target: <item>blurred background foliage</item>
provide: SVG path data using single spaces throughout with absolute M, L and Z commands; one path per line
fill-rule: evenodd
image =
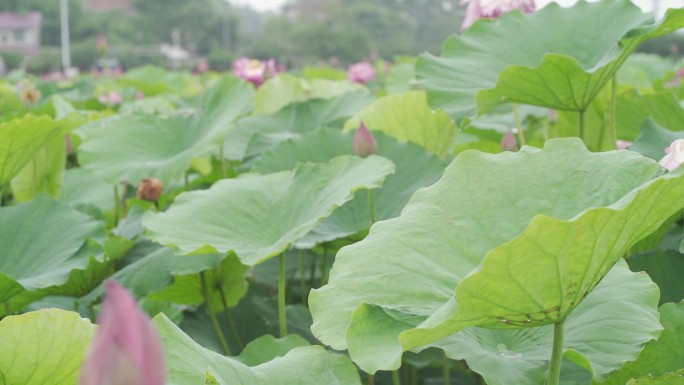
M 125 69 L 147 64 L 163 65 L 165 61 L 159 53 L 159 45 L 172 43 L 174 32 L 179 36 L 178 44 L 196 58 L 205 57 L 213 70 L 227 70 L 235 58 L 246 56 L 264 59 L 272 57 L 289 68 L 300 68 L 306 64 L 328 64 L 342 66 L 362 60 L 379 58 L 390 60 L 398 56 L 413 55 L 426 51 L 438 54 L 446 37 L 458 31 L 464 15 L 464 7 L 456 0 L 291 0 L 278 12 L 259 12 L 249 7 L 236 5 L 226 0 L 119 0 L 126 5 L 125 9 L 106 12 L 95 12 L 85 5 L 89 0 L 69 0 L 72 64 L 86 71 L 100 55 L 96 47 L 97 36 L 102 32 L 108 39 L 110 56 L 117 59 Z M 5 52 L 0 54 L 9 68 L 16 68 L 20 63 L 34 73 L 60 70 L 60 46 L 59 1 L 31 0 L 0 0 L 0 12 L 20 12 L 39 11 L 43 13 L 41 50 L 39 54 L 25 61 L 15 53 Z M 640 50 L 665 56 L 677 55 L 684 50 L 684 35 L 674 34 L 646 43 Z
M 94 12 L 85 7 L 82 0 L 69 0 L 73 64 L 83 69 L 88 67 L 98 56 L 95 42 L 99 32 L 106 35 L 113 56 L 120 60 L 125 69 L 155 61 L 153 57 L 137 54 L 137 47 L 171 43 L 174 29 L 180 33 L 180 45 L 194 55 L 208 58 L 213 69 L 226 69 L 234 58 L 241 56 L 262 58 L 274 57 L 291 68 L 307 63 L 328 63 L 344 65 L 376 55 L 388 60 L 399 55 L 414 55 L 424 51 L 438 53 L 445 38 L 458 30 L 464 11 L 458 4 L 458 0 L 376 0 L 292 0 L 279 12 L 260 13 L 248 7 L 235 5 L 223 0 L 129 0 L 130 8 L 124 11 Z M 43 11 L 42 43 L 44 47 L 58 47 L 60 43 L 59 2 L 40 0 L 0 0 L 0 12 Z M 47 50 L 32 60 L 30 69 L 48 71 L 59 65 L 58 50 Z

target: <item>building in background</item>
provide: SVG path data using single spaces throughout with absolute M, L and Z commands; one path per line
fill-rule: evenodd
M 83 4 L 84 8 L 94 12 L 101 12 L 122 11 L 130 13 L 133 9 L 130 0 L 83 0 Z
M 40 48 L 41 42 L 40 38 L 43 16 L 41 12 L 16 13 L 12 12 L 0 12 L 0 52 L 13 52 L 28 56 L 32 56 L 37 54 Z

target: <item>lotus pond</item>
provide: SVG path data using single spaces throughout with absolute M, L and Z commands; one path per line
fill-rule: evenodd
M 162 380 L 116 379 L 114 384 L 227 385 L 419 385 L 671 385 L 684 384 L 684 179 L 684 159 L 684 61 L 635 53 L 640 44 L 684 28 L 684 9 L 670 10 L 659 22 L 626 0 L 606 0 L 563 8 L 553 4 L 533 13 L 511 12 L 495 20 L 483 19 L 445 42 L 442 54 L 373 63 L 374 80 L 351 82 L 343 70 L 319 66 L 277 73 L 252 83 L 231 74 L 174 72 L 154 67 L 134 68 L 121 75 L 50 81 L 13 72 L 0 85 L 0 385 L 88 385 L 85 373 L 114 363 L 97 359 L 97 344 L 129 322 L 128 315 L 140 321 L 139 352 L 120 351 L 119 374 L 162 369 Z M 149 334 L 161 342 L 157 354 Z

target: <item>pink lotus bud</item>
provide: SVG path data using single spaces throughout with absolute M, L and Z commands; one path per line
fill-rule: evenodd
M 632 142 L 630 141 L 621 140 L 617 140 L 616 145 L 617 149 L 620 150 L 624 150 L 628 148 L 632 145 Z
M 666 155 L 660 160 L 659 164 L 670 171 L 671 171 L 677 168 L 684 163 L 684 139 L 678 139 L 673 141 L 669 147 L 665 149 Z
M 353 141 L 353 147 L 355 154 L 359 156 L 364 158 L 377 152 L 377 143 L 375 138 L 371 131 L 367 128 L 363 122 L 361 122 L 354 136 Z
M 532 13 L 536 11 L 536 4 L 534 0 L 462 0 L 461 4 L 469 3 L 461 29 L 461 31 L 468 29 L 475 21 L 481 18 L 498 18 L 501 14 L 509 12 L 514 10 L 519 9 L 526 13 Z
M 65 137 L 66 154 L 69 155 L 71 155 L 73 151 L 73 145 L 70 136 L 70 134 L 66 134 Z
M 106 285 L 106 295 L 98 320 L 100 327 L 91 345 L 90 350 L 83 364 L 80 375 L 80 385 L 164 385 L 166 381 L 166 367 L 162 345 L 156 330 L 152 327 L 149 317 L 140 309 L 132 295 L 125 288 L 110 280 Z
M 375 69 L 371 63 L 367 62 L 361 62 L 349 66 L 347 73 L 348 79 L 352 82 L 363 84 L 376 79 L 376 74 Z
M 518 145 L 517 140 L 515 134 L 513 130 L 509 130 L 503 137 L 500 144 L 503 151 L 514 151 L 518 150 Z

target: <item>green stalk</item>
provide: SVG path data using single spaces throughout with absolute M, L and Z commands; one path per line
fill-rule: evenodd
M 368 190 L 368 197 L 369 205 L 370 217 L 371 225 L 375 223 L 376 221 L 375 211 L 374 198 L 374 191 L 372 190 Z
M 221 172 L 222 178 L 227 178 L 227 170 L 224 157 L 224 144 L 221 144 L 219 151 L 219 156 Z
M 218 320 L 216 316 L 211 310 L 209 293 L 209 289 L 206 282 L 206 277 L 205 272 L 201 272 L 200 275 L 201 284 L 204 295 L 206 306 L 206 308 L 212 322 L 212 325 L 215 331 L 221 345 L 224 355 L 232 355 L 224 334 L 223 333 L 219 325 Z
M 94 304 L 92 302 L 88 305 L 89 319 L 93 324 L 96 323 L 96 316 L 94 308 Z
M 37 194 L 38 192 L 38 181 L 37 168 L 36 157 L 34 156 L 32 160 L 32 167 L 33 187 L 33 194 L 34 198 Z
M 327 284 L 328 280 L 328 259 L 329 257 L 328 252 L 328 248 L 327 243 L 323 243 L 322 248 L 323 246 L 323 252 L 321 268 L 321 286 L 323 286 Z
M 416 367 L 412 366 L 410 366 L 410 384 L 413 385 L 419 385 L 418 374 L 418 370 Z M 446 384 L 444 385 L 448 385 L 450 384 Z
M 392 371 L 392 381 L 393 385 L 401 385 L 401 383 L 399 375 L 399 369 Z
M 549 372 L 546 384 L 549 385 L 559 385 L 561 367 L 563 352 L 564 324 L 564 320 L 559 323 L 554 324 L 554 335 L 552 355 L 549 367 Z
M 119 221 L 119 209 L 120 211 L 119 204 L 119 200 L 118 185 L 115 183 L 113 187 L 114 189 L 114 199 L 115 203 L 114 208 L 114 224 L 115 228 L 118 225 Z
M 586 144 L 586 129 L 585 124 L 586 126 L 586 121 L 585 110 L 581 110 L 580 112 L 579 110 L 579 136 L 582 141 Z
M 232 312 L 229 309 L 225 295 L 221 287 L 219 291 L 222 302 L 224 309 L 224 314 L 227 320 L 228 325 L 230 329 L 234 339 L 237 343 L 239 345 L 240 349 L 244 349 L 244 344 L 241 339 L 237 330 L 236 325 L 232 316 Z
M 608 127 L 609 127 L 610 142 L 612 146 L 611 148 L 616 148 L 617 140 L 617 74 L 612 77 L 611 88 L 610 113 L 610 119 Z
M 186 191 L 190 190 L 189 189 L 189 174 L 187 170 L 184 174 L 184 186 Z
M 375 380 L 374 375 L 370 374 L 367 379 L 367 385 L 375 385 Z
M 315 277 L 317 260 L 316 258 L 313 258 L 311 261 L 310 277 L 309 282 L 309 288 L 312 289 L 314 288 Z
M 448 358 L 445 353 L 444 357 L 443 370 L 443 375 L 444 383 L 445 385 L 449 385 L 451 384 L 451 380 L 450 375 L 451 374 L 450 369 L 450 363 L 449 358 Z
M 514 102 L 513 107 L 514 117 L 516 128 L 519 143 L 519 147 L 526 145 L 526 141 L 523 130 L 521 118 L 520 117 L 519 104 L 515 103 Z
M 306 292 L 307 292 L 305 280 L 306 272 L 305 270 L 304 251 L 300 250 L 298 258 L 299 258 L 299 270 L 300 298 L 300 302 L 305 305 L 307 305 L 307 301 Z
M 278 292 L 278 312 L 280 328 L 280 337 L 282 338 L 287 335 L 286 302 L 286 290 L 285 286 L 286 282 L 285 269 L 285 255 L 286 254 L 282 253 L 279 258 L 279 269 Z

